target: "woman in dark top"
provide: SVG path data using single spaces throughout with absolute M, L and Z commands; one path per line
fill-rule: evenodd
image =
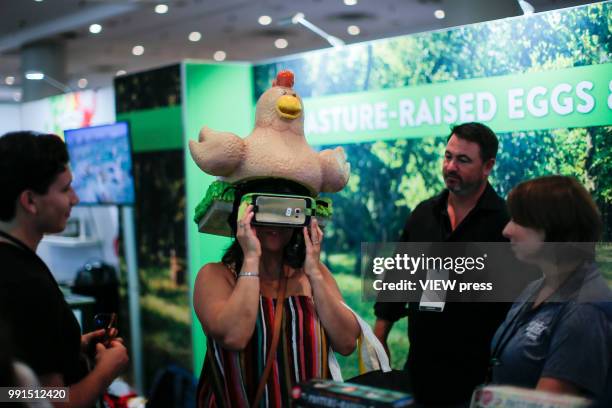
M 68 166 L 68 153 L 62 140 L 54 135 L 38 135 L 31 132 L 15 132 L 0 137 L 0 234 L 0 316 L 11 328 L 15 345 L 15 357 L 34 369 L 42 385 L 52 387 L 69 386 L 69 403 L 61 406 L 78 407 L 91 407 L 112 381 L 126 366 L 128 361 L 127 352 L 121 341 L 115 340 L 106 348 L 100 344 L 96 345 L 95 366 L 89 374 L 81 361 L 81 356 L 91 342 L 104 334 L 104 329 L 81 336 L 79 326 L 51 273 L 35 251 L 44 234 L 60 232 L 64 229 L 72 207 L 78 203 L 78 198 L 71 186 L 72 176 Z
M 612 388 L 612 317 L 610 311 L 612 293 L 594 263 L 595 243 L 600 237 L 602 224 L 598 209 L 585 188 L 573 178 L 562 176 L 548 176 L 521 183 L 510 192 L 508 202 L 511 218 L 503 233 L 511 242 L 513 250 L 520 260 L 537 266 L 542 272 L 542 278 L 529 285 L 515 303 L 497 332 L 492 343 L 492 378 L 494 383 L 514 385 L 546 391 L 595 397 L 601 397 Z

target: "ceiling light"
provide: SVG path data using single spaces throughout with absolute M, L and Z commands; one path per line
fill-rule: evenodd
M 305 20 L 305 16 L 304 13 L 298 12 L 300 13 L 297 13 L 291 17 L 291 23 L 296 24 L 301 23 L 301 21 Z
M 102 26 L 99 24 L 91 24 L 89 27 L 89 32 L 93 34 L 97 34 L 101 32 L 102 30 Z
M 357 0 L 344 0 L 344 4 L 348 6 L 352 6 L 357 4 Z
M 296 13 L 290 18 L 282 19 L 277 23 L 280 25 L 289 24 L 290 21 L 293 24 L 300 24 L 312 31 L 326 40 L 331 45 L 336 48 L 341 48 L 345 45 L 344 41 L 340 39 L 329 34 L 323 30 L 306 19 L 303 13 Z
M 45 75 L 42 71 L 30 70 L 25 73 L 25 78 L 29 80 L 43 80 L 52 86 L 60 90 L 65 93 L 73 91 L 70 87 L 63 83 L 57 80 L 52 77 Z
M 200 32 L 194 31 L 195 32 L 191 32 L 188 37 L 189 41 L 196 42 L 201 40 L 202 36 Z
M 15 77 L 13 76 L 7 76 L 5 79 L 6 86 L 7 85 L 13 85 L 15 81 Z
M 266 26 L 270 24 L 271 24 L 272 20 L 271 16 L 263 15 L 259 17 L 258 22 L 261 25 Z
M 435 18 L 439 19 L 443 19 L 445 18 L 445 14 L 444 10 L 440 9 L 436 9 L 434 13 Z
M 226 58 L 226 54 L 224 51 L 220 50 L 218 51 L 216 51 L 213 56 L 214 60 L 219 61 L 224 61 Z
M 126 74 L 127 72 L 124 70 L 119 70 L 116 72 L 116 76 L 121 76 Z
M 526 15 L 530 15 L 534 13 L 535 11 L 534 7 L 531 4 L 524 0 L 518 0 L 519 5 L 521 8 L 525 16 Z
M 144 52 L 144 47 L 140 45 L 138 45 L 133 47 L 132 52 L 133 55 L 138 56 L 142 55 Z
M 42 80 L 45 78 L 45 74 L 43 72 L 39 71 L 29 71 L 25 73 L 25 75 L 26 79 L 31 80 Z
M 33 0 L 36 2 L 41 2 L 44 0 Z
M 288 46 L 288 42 L 287 40 L 283 38 L 278 38 L 280 39 L 275 40 L 274 44 L 276 48 L 283 49 L 287 47 Z
M 350 25 L 347 29 L 347 32 L 351 35 L 355 36 L 360 34 L 360 29 L 358 26 L 354 25 Z
M 86 88 L 88 84 L 88 80 L 86 78 L 82 78 L 78 80 L 78 84 L 77 82 L 79 88 L 82 89 Z
M 159 4 L 155 6 L 155 12 L 158 14 L 164 14 L 168 12 L 168 6 L 165 4 Z

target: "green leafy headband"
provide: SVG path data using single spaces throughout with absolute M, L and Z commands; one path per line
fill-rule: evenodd
M 194 221 L 199 227 L 199 232 L 214 234 L 214 235 L 231 236 L 231 231 L 227 220 L 232 211 L 235 195 L 235 187 L 233 184 L 218 180 L 209 185 L 204 197 L 196 207 L 194 217 Z M 316 200 L 316 208 L 315 215 L 323 227 L 331 218 L 333 211 L 331 199 L 326 197 L 318 197 Z

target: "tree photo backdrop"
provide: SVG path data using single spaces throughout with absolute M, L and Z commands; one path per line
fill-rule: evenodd
M 344 49 L 309 53 L 275 62 L 254 66 L 255 98 L 267 88 L 279 70 L 293 69 L 296 80 L 295 89 L 304 99 L 326 97 L 331 95 L 409 87 L 427 84 L 448 83 L 471 79 L 562 70 L 567 68 L 605 64 L 612 62 L 611 2 L 580 7 L 349 46 Z M 326 230 L 324 260 L 332 269 L 348 302 L 370 321 L 374 320 L 371 304 L 360 302 L 359 259 L 361 242 L 396 241 L 412 208 L 443 189 L 441 164 L 448 131 L 439 134 L 408 138 L 400 133 L 394 139 L 342 144 L 351 165 L 351 177 L 345 190 L 333 195 L 334 213 L 332 223 Z M 612 234 L 612 112 L 608 111 L 610 119 L 605 126 L 559 128 L 552 119 L 542 129 L 497 133 L 500 141 L 497 163 L 489 181 L 503 198 L 520 181 L 543 175 L 562 174 L 577 177 L 592 194 L 602 213 L 605 224 L 604 240 L 609 241 Z M 408 347 L 404 324 L 392 332 L 391 345 L 395 367 L 401 367 Z M 344 371 L 350 375 L 356 372 L 354 360 L 344 361 Z M 326 144 L 320 148 L 330 148 L 336 145 Z

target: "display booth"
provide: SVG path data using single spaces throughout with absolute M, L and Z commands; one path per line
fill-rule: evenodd
M 134 203 L 134 237 L 127 239 L 137 257 L 129 267 L 137 270 L 138 291 L 127 294 L 141 315 L 132 317 L 145 335 L 134 344 L 144 357 L 134 365 L 142 365 L 142 392 L 151 387 L 156 372 L 170 364 L 178 364 L 199 375 L 206 352 L 205 335 L 193 311 L 191 290 L 198 271 L 206 263 L 219 261 L 230 242 L 229 238 L 199 233 L 193 218 L 196 207 L 214 178 L 203 173 L 192 160 L 186 145 L 197 138 L 202 125 L 246 137 L 254 127 L 255 103 L 281 69 L 291 69 L 295 74 L 295 90 L 303 98 L 306 140 L 317 149 L 343 146 L 352 169 L 347 188 L 334 195 L 334 216 L 325 233 L 323 261 L 330 267 L 348 304 L 372 324 L 374 319 L 371 302 L 362 302 L 359 260 L 361 242 L 395 242 L 413 207 L 442 190 L 441 163 L 450 125 L 475 120 L 489 125 L 500 137 L 500 149 L 490 182 L 503 197 L 520 181 L 549 173 L 576 176 L 591 192 L 604 217 L 606 241 L 612 238 L 612 108 L 611 2 L 603 3 L 322 50 L 256 63 L 213 63 L 189 60 L 155 70 L 116 77 L 113 91 L 105 90 L 94 95 L 66 96 L 22 105 L 22 127 L 61 134 L 66 129 L 125 121 L 131 129 L 133 173 L 136 195 Z M 65 237 L 48 238 L 41 245 L 41 253 L 53 246 L 89 257 L 92 249 L 105 259 L 109 250 L 98 236 L 118 235 L 119 218 L 117 207 L 96 210 L 85 206 L 74 211 L 73 234 L 79 239 L 68 245 Z M 402 367 L 408 348 L 405 321 L 393 328 L 389 341 L 396 369 Z M 356 355 L 340 359 L 345 379 L 357 374 Z M 74 270 L 56 263 L 74 256 L 56 252 L 46 257 L 54 270 Z M 80 121 L 76 126 L 64 104 L 77 104 Z M 100 94 L 115 101 L 100 103 Z M 604 271 L 611 280 L 612 271 Z
M 372 304 L 362 302 L 359 272 L 360 242 L 396 241 L 410 212 L 418 203 L 442 191 L 441 164 L 446 140 L 451 124 L 477 120 L 490 126 L 500 137 L 500 150 L 490 184 L 504 197 L 519 181 L 547 174 L 574 175 L 589 188 L 605 219 L 605 240 L 612 237 L 612 143 L 612 68 L 609 51 L 611 4 L 609 2 L 352 45 L 337 49 L 326 49 L 251 65 L 182 63 L 184 138 L 196 139 L 201 126 L 245 136 L 253 129 L 254 103 L 282 68 L 295 72 L 295 91 L 303 98 L 306 136 L 310 144 L 322 149 L 342 145 L 352 168 L 348 186 L 334 197 L 334 217 L 326 231 L 324 262 L 330 266 L 349 305 L 373 324 Z M 185 150 L 186 210 L 188 246 L 188 267 L 192 282 L 203 264 L 219 260 L 230 240 L 200 233 L 190 218 L 212 179 L 200 171 Z M 389 341 L 396 367 L 402 367 L 408 347 L 404 326 L 396 325 Z M 193 315 L 194 372 L 198 375 L 205 353 L 205 340 L 199 323 Z M 341 361 L 346 378 L 357 373 L 356 356 Z
M 118 121 L 124 121 L 129 124 L 132 138 L 134 178 L 136 193 L 134 209 L 139 291 L 136 295 L 140 316 L 140 325 L 143 335 L 139 344 L 142 355 L 143 391 L 150 390 L 160 372 L 170 365 L 177 365 L 192 371 L 190 303 L 185 264 L 185 210 L 183 143 L 183 124 L 179 64 L 144 72 L 115 78 L 115 101 Z

